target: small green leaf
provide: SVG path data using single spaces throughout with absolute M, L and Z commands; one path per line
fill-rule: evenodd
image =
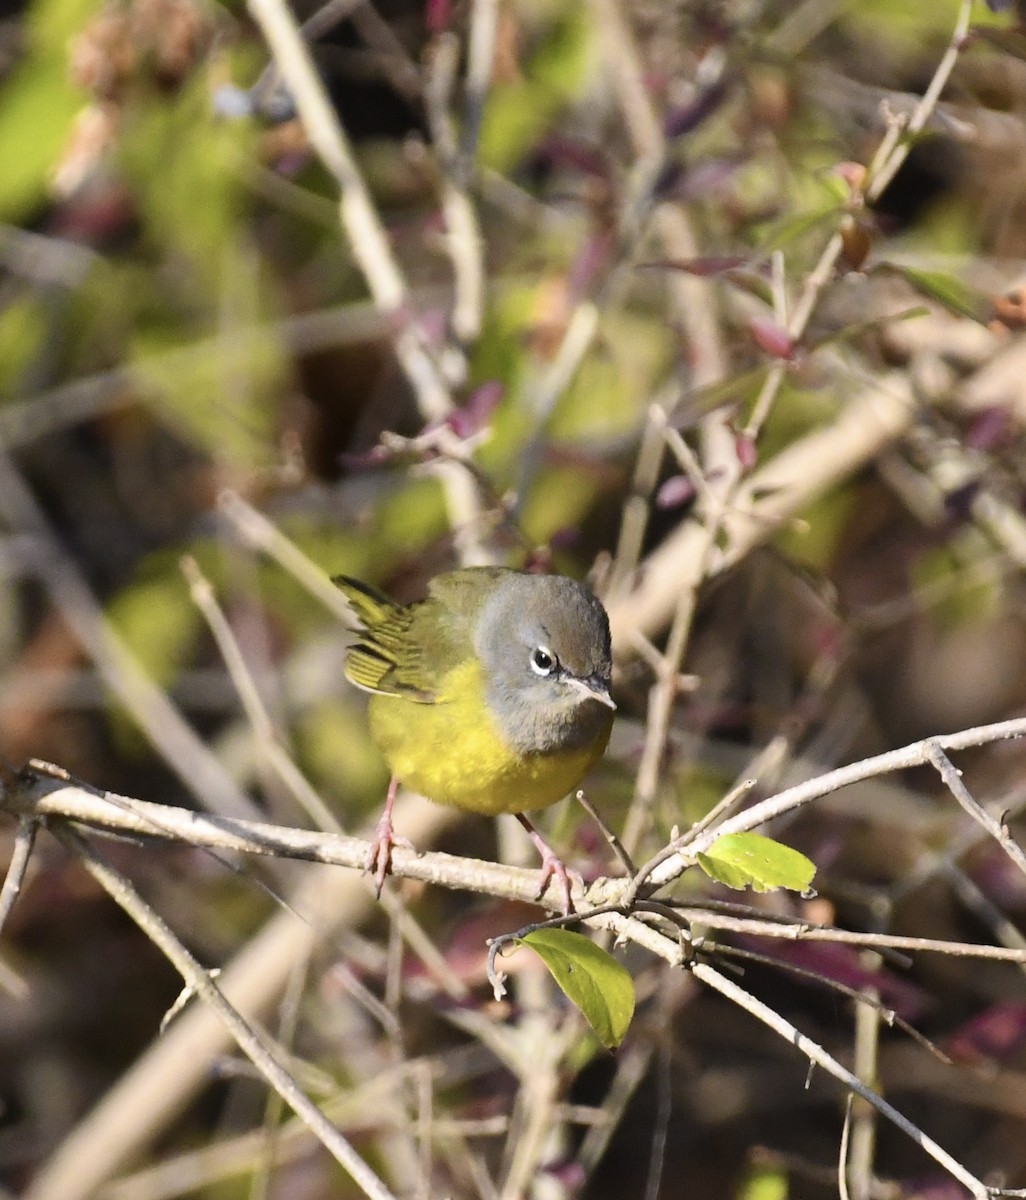
M 880 263 L 876 270 L 885 270 L 900 275 L 917 291 L 935 300 L 950 311 L 970 318 L 985 325 L 994 315 L 994 302 L 991 296 L 966 284 L 955 276 L 944 272 L 926 271 L 890 263 Z
M 760 232 L 759 241 L 759 250 L 762 255 L 767 255 L 802 238 L 807 234 L 838 219 L 844 208 L 843 202 L 839 199 L 820 207 L 797 215 L 779 220 Z
M 761 388 L 768 370 L 764 363 L 754 368 L 729 377 L 722 381 L 686 393 L 679 403 L 674 423 L 678 429 L 688 429 L 702 416 L 711 412 L 715 409 L 732 405 L 742 405 L 753 400 Z
M 634 1013 L 635 996 L 632 978 L 619 962 L 585 936 L 565 929 L 547 928 L 533 931 L 520 940 L 537 953 L 568 998 L 581 1010 L 599 1039 L 606 1048 L 613 1049 L 623 1040 Z
M 789 1192 L 789 1183 L 787 1175 L 780 1169 L 772 1167 L 758 1167 L 750 1172 L 738 1191 L 736 1200 L 788 1200 Z
M 747 885 L 760 892 L 783 888 L 803 893 L 808 890 L 815 873 L 815 865 L 803 854 L 770 838 L 754 833 L 727 834 L 717 840 L 707 852 L 698 854 L 698 863 L 710 877 L 736 890 L 743 890 Z

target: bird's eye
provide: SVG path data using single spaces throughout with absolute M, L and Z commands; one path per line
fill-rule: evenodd
M 530 663 L 532 670 L 541 677 L 548 677 L 555 670 L 557 663 L 555 656 L 544 646 L 538 646 L 531 652 Z

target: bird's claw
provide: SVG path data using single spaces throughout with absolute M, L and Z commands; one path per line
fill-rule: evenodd
M 539 900 L 543 897 L 551 880 L 555 880 L 562 896 L 562 916 L 568 916 L 576 911 L 571 896 L 572 880 L 583 887 L 583 880 L 579 873 L 569 870 L 560 858 L 549 849 L 542 852 L 541 880 L 538 895 Z
M 390 813 L 381 817 L 375 829 L 366 861 L 365 870 L 373 875 L 376 896 L 380 899 L 385 878 L 390 869 L 392 849 L 398 847 L 414 849 L 412 842 L 406 838 L 394 834 Z

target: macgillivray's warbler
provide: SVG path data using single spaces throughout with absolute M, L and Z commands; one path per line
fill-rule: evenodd
M 392 810 L 399 783 L 436 802 L 487 815 L 514 813 L 542 854 L 541 895 L 551 877 L 560 882 L 566 912 L 572 911 L 567 870 L 523 812 L 554 804 L 576 787 L 607 747 L 615 706 L 611 696 L 611 650 L 608 617 L 600 601 L 580 584 L 564 576 L 532 574 L 499 567 L 473 567 L 446 572 L 431 580 L 426 599 L 403 606 L 364 582 L 345 576 L 334 577 L 363 626 L 359 641 L 349 648 L 344 673 L 354 685 L 369 692 L 370 729 L 392 772 L 385 808 L 376 830 L 368 863 L 380 893 L 393 845 Z

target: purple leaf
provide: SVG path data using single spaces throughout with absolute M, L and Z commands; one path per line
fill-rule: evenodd
M 1007 408 L 998 405 L 988 407 L 976 414 L 966 434 L 965 442 L 968 447 L 979 450 L 988 451 L 1007 445 L 1015 438 L 1015 428 L 1011 413 Z
M 677 138 L 694 130 L 721 106 L 729 91 L 729 86 L 727 80 L 722 79 L 695 96 L 690 103 L 679 108 L 668 114 L 664 122 L 664 134 L 669 139 Z
M 609 163 L 603 149 L 590 145 L 583 140 L 557 135 L 551 135 L 543 140 L 537 152 L 541 158 L 557 166 L 571 167 L 584 174 L 608 181 L 611 173 Z
M 773 321 L 761 318 L 754 318 L 749 323 L 749 330 L 758 346 L 772 357 L 789 361 L 793 359 L 796 346 L 794 341 L 784 328 Z
M 779 960 L 855 990 L 874 988 L 878 993 L 882 1002 L 906 1021 L 915 1020 L 929 1004 L 929 998 L 922 989 L 899 978 L 884 968 L 873 970 L 864 968 L 854 947 L 837 944 L 806 942 L 782 942 L 772 941 L 772 955 Z M 752 946 L 758 950 L 758 939 L 753 939 Z
M 445 419 L 448 426 L 463 440 L 470 437 L 485 427 L 489 419 L 503 399 L 505 388 L 501 382 L 494 380 L 485 383 L 472 392 L 462 407 L 455 410 Z
M 449 0 L 427 0 L 425 12 L 425 21 L 428 31 L 432 33 L 439 33 L 445 31 L 449 26 L 451 14 L 451 8 Z
M 740 168 L 747 162 L 747 158 L 742 156 L 732 156 L 705 160 L 697 163 L 683 172 L 679 181 L 672 194 L 675 198 L 686 201 L 704 198 L 721 192 L 725 184 L 735 176 Z
M 710 277 L 723 274 L 744 266 L 748 260 L 739 256 L 728 257 L 724 256 L 676 260 L 655 260 L 638 264 L 638 269 L 656 269 L 680 271 L 701 277 Z
M 754 468 L 758 460 L 758 451 L 754 439 L 749 436 L 739 434 L 735 435 L 735 447 L 739 463 L 746 472 Z
M 694 484 L 686 475 L 678 474 L 667 478 L 660 486 L 655 497 L 655 506 L 660 509 L 670 509 L 680 506 L 694 498 L 696 491 Z
M 1005 1061 L 1026 1042 L 1026 1002 L 1010 1000 L 993 1004 L 960 1026 L 946 1041 L 945 1048 L 951 1057 L 962 1062 Z

